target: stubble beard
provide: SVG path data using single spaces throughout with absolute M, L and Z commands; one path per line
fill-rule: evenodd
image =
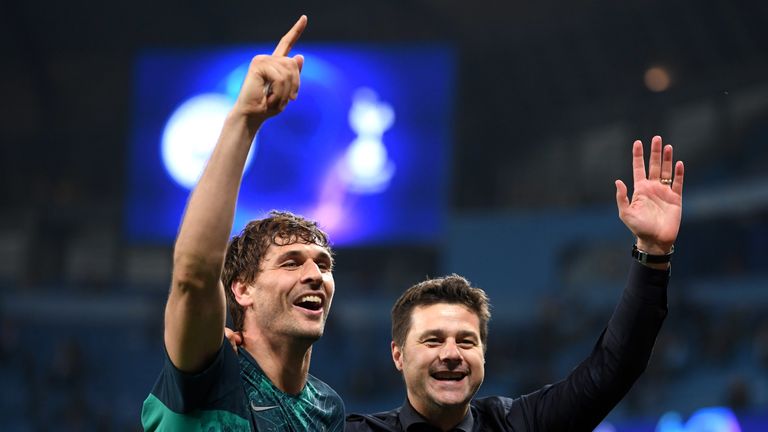
M 284 334 L 292 339 L 305 341 L 311 344 L 320 339 L 324 332 L 325 320 L 325 316 L 319 322 L 302 319 L 297 319 L 291 314 L 287 314 L 281 317 L 279 328 L 272 328 L 273 331 Z
M 292 308 L 286 310 L 279 308 L 269 307 L 261 309 L 251 306 L 251 312 L 257 317 L 257 321 L 262 331 L 274 335 L 284 335 L 296 339 L 309 341 L 311 343 L 317 340 L 323 335 L 328 313 L 326 311 L 319 321 L 308 319 Z

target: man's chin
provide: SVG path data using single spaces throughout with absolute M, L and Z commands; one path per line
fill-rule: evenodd
M 321 338 L 324 332 L 324 326 L 307 326 L 303 328 L 295 328 L 291 333 L 292 336 L 296 338 L 313 342 Z
M 451 407 L 455 407 L 466 406 L 471 400 L 477 389 L 474 391 L 464 386 L 450 389 L 442 388 L 441 389 L 438 383 L 438 386 L 432 387 L 431 396 L 433 400 L 437 405 L 448 408 Z
M 436 405 L 445 408 L 456 408 L 466 406 L 471 400 L 471 396 L 467 392 L 455 393 L 451 392 L 451 393 L 440 392 L 440 393 L 432 395 L 432 398 Z

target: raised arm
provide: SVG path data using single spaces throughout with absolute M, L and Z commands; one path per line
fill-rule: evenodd
M 656 338 L 667 313 L 668 263 L 646 264 L 632 263 L 626 288 L 606 328 L 595 345 L 591 354 L 563 380 L 522 398 L 521 408 L 532 413 L 529 417 L 534 418 L 535 429 L 546 430 L 579 431 L 594 429 L 625 395 L 647 366 Z M 652 255 L 664 255 L 669 253 L 676 239 L 681 221 L 684 166 L 681 161 L 673 164 L 672 146 L 662 147 L 662 139 L 657 136 L 652 139 L 647 175 L 644 162 L 642 143 L 635 140 L 632 152 L 634 189 L 631 201 L 627 198 L 627 187 L 621 180 L 616 181 L 616 197 L 620 218 L 636 237 L 638 248 Z
M 289 102 L 297 97 L 299 86 L 299 76 L 303 63 L 303 56 L 287 57 L 307 24 L 307 16 L 302 16 L 280 42 L 271 56 L 260 55 L 253 58 L 237 100 L 226 120 L 215 148 L 202 175 L 189 200 L 174 249 L 172 284 L 165 311 L 164 341 L 170 360 L 178 369 L 188 372 L 196 372 L 206 368 L 222 343 L 226 313 L 225 293 L 220 278 L 229 237 L 232 227 L 237 198 L 246 158 L 256 133 L 265 120 L 281 112 Z

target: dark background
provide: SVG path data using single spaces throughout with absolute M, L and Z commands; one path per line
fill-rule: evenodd
M 615 215 L 613 179 L 630 179 L 631 141 L 661 134 L 686 164 L 684 217 L 670 290 L 670 316 L 660 336 L 650 368 L 609 419 L 655 418 L 672 409 L 687 415 L 700 406 L 725 405 L 746 414 L 762 411 L 768 402 L 768 251 L 768 3 L 760 1 L 633 0 L 508 2 L 436 0 L 297 3 L 292 2 L 199 1 L 67 2 L 5 0 L 0 5 L 0 336 L 1 413 L 9 430 L 137 430 L 140 407 L 161 365 L 161 314 L 170 276 L 170 244 L 129 244 L 121 234 L 127 148 L 131 131 L 133 61 L 146 48 L 209 47 L 277 40 L 302 12 L 310 17 L 303 40 L 329 42 L 436 42 L 453 44 L 459 57 L 447 230 L 440 244 L 360 248 L 338 251 L 337 296 L 325 338 L 316 345 L 312 372 L 335 386 L 351 411 L 388 409 L 402 402 L 404 395 L 388 356 L 388 309 L 400 291 L 423 277 L 458 271 L 490 292 L 494 308 L 484 394 L 519 395 L 560 378 L 587 353 L 609 315 L 624 281 L 631 241 Z M 650 91 L 643 76 L 654 65 L 666 69 L 672 81 L 666 91 Z

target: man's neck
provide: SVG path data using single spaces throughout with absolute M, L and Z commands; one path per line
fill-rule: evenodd
M 243 343 L 242 348 L 246 349 L 257 362 L 259 366 L 267 377 L 277 388 L 286 393 L 296 395 L 300 393 L 306 382 L 309 369 L 312 343 L 304 341 L 298 341 L 294 338 L 280 337 L 267 337 L 257 331 L 247 331 L 243 332 Z
M 429 404 L 415 405 L 410 401 L 412 400 L 409 395 L 409 402 L 416 412 L 418 413 L 432 425 L 444 431 L 449 431 L 462 422 L 468 410 L 469 405 L 450 407 L 442 407 Z

